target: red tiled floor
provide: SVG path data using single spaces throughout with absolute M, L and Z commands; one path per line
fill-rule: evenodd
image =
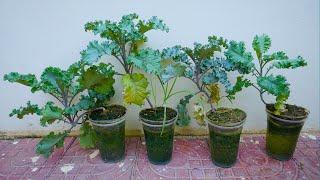
M 126 158 L 122 161 L 114 164 L 108 163 L 104 163 L 100 158 L 95 149 L 84 150 L 79 147 L 78 141 L 73 138 L 68 138 L 65 143 L 65 148 L 56 150 L 50 158 L 46 159 L 34 153 L 34 147 L 39 139 L 0 140 L 0 180 L 5 179 L 90 179 L 124 179 L 145 179 L 149 180 L 154 179 L 279 179 L 283 180 L 288 179 L 320 179 L 320 134 L 318 134 L 315 141 L 315 136 L 311 136 L 303 135 L 299 140 L 293 160 L 282 162 L 269 158 L 265 153 L 265 138 L 261 135 L 246 135 L 241 138 L 238 160 L 234 167 L 225 169 L 213 165 L 211 161 L 206 139 L 202 138 L 196 139 L 176 138 L 174 142 L 174 149 L 172 161 L 166 165 L 153 165 L 148 162 L 144 140 L 140 138 L 126 138 Z

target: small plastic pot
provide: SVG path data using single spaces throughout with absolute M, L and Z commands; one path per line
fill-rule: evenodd
M 212 162 L 216 165 L 220 167 L 227 168 L 231 167 L 235 164 L 237 160 L 240 138 L 245 120 L 245 117 L 241 122 L 237 123 L 232 123 L 225 125 L 227 126 L 221 125 L 219 125 L 214 123 L 207 119 L 209 131 L 209 147 L 211 155 Z
M 125 156 L 125 113 L 122 117 L 116 119 L 106 120 L 93 120 L 90 118 L 91 123 L 95 132 L 96 132 L 97 136 L 97 144 L 96 144 L 100 152 L 100 155 L 103 161 L 107 163 L 108 162 L 114 163 L 123 160 Z
M 273 158 L 281 161 L 290 160 L 293 156 L 299 135 L 302 128 L 308 116 L 309 112 L 305 108 L 306 115 L 298 117 L 291 117 L 278 115 L 274 115 L 274 113 L 266 108 L 267 116 L 267 125 L 266 146 L 266 150 L 268 155 Z
M 163 127 L 163 121 L 155 121 L 141 117 L 141 112 L 144 110 L 140 111 L 139 116 L 141 122 L 143 126 L 144 133 L 146 144 L 148 158 L 151 163 L 156 165 L 169 163 L 172 157 L 173 145 L 174 132 L 175 122 L 177 118 L 177 112 L 174 110 L 176 112 L 176 116 L 174 118 L 168 119 L 166 121 Z

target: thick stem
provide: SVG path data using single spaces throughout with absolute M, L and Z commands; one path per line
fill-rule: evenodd
M 264 99 L 263 96 L 263 92 L 259 91 L 261 92 L 259 92 L 261 101 L 262 101 L 266 106 L 267 104 Z
M 264 90 L 263 92 L 261 88 L 260 90 L 256 85 L 252 84 L 252 85 L 259 93 L 260 98 L 263 103 L 266 104 L 267 104 L 263 97 Z

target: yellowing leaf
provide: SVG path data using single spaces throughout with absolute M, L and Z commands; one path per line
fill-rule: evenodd
M 213 103 L 217 104 L 220 100 L 221 96 L 220 98 L 220 89 L 218 83 L 214 83 L 216 84 L 211 84 L 207 86 L 207 88 L 210 93 L 210 102 Z
M 205 125 L 204 117 L 205 118 L 204 112 L 204 108 L 198 103 L 197 102 L 194 106 L 195 111 L 193 113 L 194 117 L 199 125 L 203 126 L 204 125 Z
M 136 73 L 132 74 L 128 74 L 124 75 L 122 79 L 122 83 L 124 88 L 124 93 L 123 91 L 124 97 L 124 101 L 129 104 L 143 105 L 144 103 L 144 101 L 148 95 L 149 94 L 147 90 L 148 84 L 148 82 L 146 78 L 143 74 L 139 73 Z

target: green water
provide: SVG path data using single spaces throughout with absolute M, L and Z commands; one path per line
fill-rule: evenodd
M 158 128 L 159 127 L 149 127 L 145 125 L 143 125 L 144 132 L 145 136 L 147 151 L 148 158 L 151 163 L 154 164 L 166 164 L 171 160 L 172 156 L 173 145 L 174 129 L 174 124 L 168 126 L 166 126 L 161 136 L 161 131 L 162 127 Z
M 268 120 L 268 126 L 266 140 L 266 144 L 267 154 L 272 157 L 279 160 L 288 160 L 292 158 L 297 142 L 300 132 L 303 126 L 303 123 L 290 124 L 286 123 L 280 122 L 269 117 Z
M 214 164 L 220 167 L 230 167 L 234 165 L 237 159 L 239 144 L 241 132 L 241 128 L 236 130 L 232 132 L 220 132 L 214 129 L 214 127 L 209 126 L 209 130 L 210 136 L 209 142 L 211 157 Z
M 94 126 L 94 129 L 97 134 L 97 146 L 99 149 L 101 157 L 105 162 L 117 162 L 122 160 L 125 156 L 125 121 L 123 121 L 123 122 L 114 126 L 106 127 L 102 127 Z

